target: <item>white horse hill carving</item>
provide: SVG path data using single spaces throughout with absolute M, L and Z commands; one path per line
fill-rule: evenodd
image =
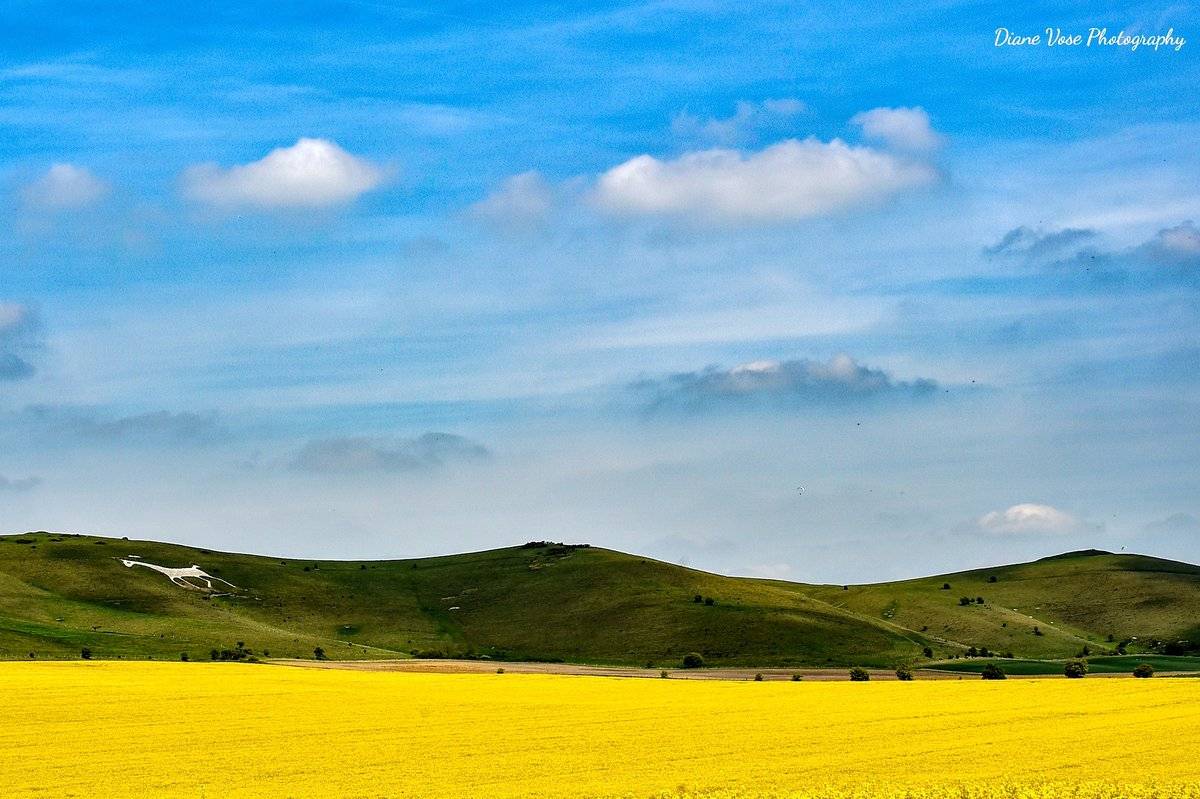
M 139 559 L 120 559 L 123 565 L 130 568 L 140 566 L 164 574 L 173 584 L 189 590 L 195 590 L 207 592 L 217 592 L 217 588 L 213 586 L 214 581 L 224 584 L 232 589 L 237 590 L 237 586 L 223 579 L 210 575 L 195 564 L 185 568 L 170 568 L 146 562 Z M 138 558 L 132 554 L 129 558 Z M 198 581 L 203 581 L 204 585 L 200 585 Z

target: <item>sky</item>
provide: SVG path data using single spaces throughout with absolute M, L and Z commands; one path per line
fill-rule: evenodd
M 583 541 L 723 573 L 839 583 L 890 579 L 1021 560 L 1089 547 L 1200 561 L 1200 63 L 1200 14 L 1192 3 L 820 3 L 401 4 L 366 1 L 220 4 L 12 1 L 0 13 L 0 529 L 64 531 L 157 539 L 238 551 L 318 558 L 417 557 L 544 540 Z M 1083 35 L 1083 43 L 1047 45 L 1045 28 Z

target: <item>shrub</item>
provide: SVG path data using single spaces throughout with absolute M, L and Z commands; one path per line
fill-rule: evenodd
M 682 667 L 690 669 L 695 668 L 700 668 L 704 666 L 704 660 L 701 654 L 697 652 L 692 652 L 685 655 L 682 660 Z
M 982 605 L 985 604 L 985 599 L 981 596 L 977 596 L 975 600 L 976 604 Z
M 968 657 L 975 657 L 979 654 L 977 649 L 973 645 L 966 650 L 965 655 Z
M 998 578 L 994 575 L 990 575 L 988 579 L 989 584 L 990 583 L 996 583 Z
M 325 660 L 327 659 L 325 651 L 321 647 L 317 646 L 313 651 L 313 655 L 315 660 Z
M 923 648 L 923 655 L 927 658 L 933 658 L 934 654 L 931 647 L 927 646 Z
M 219 656 L 218 650 L 214 648 L 210 652 L 210 656 L 211 660 L 216 661 Z
M 763 681 L 763 674 L 761 673 L 756 673 L 755 678 L 754 676 L 754 681 Z
M 860 667 L 855 667 L 850 670 L 849 675 L 851 681 L 870 681 L 870 674 L 864 669 Z
M 981 676 L 983 680 L 1001 680 L 1006 679 L 1006 674 L 997 664 L 989 663 L 982 669 Z
M 800 673 L 793 673 L 791 677 L 791 681 L 796 682 L 802 681 L 803 677 Z
M 1041 631 L 1039 626 L 1035 625 L 1032 631 L 1035 636 L 1042 636 L 1045 634 Z
M 692 601 L 697 604 L 701 604 L 703 602 L 703 598 L 700 594 L 696 594 L 693 599 Z
M 1083 658 L 1087 657 L 1091 654 L 1090 647 L 1086 645 L 1084 645 L 1079 653 L 1078 657 Z
M 660 673 L 660 678 L 665 679 L 669 678 L 669 672 L 666 670 L 661 670 Z
M 1147 663 L 1143 663 L 1138 665 L 1134 668 L 1132 673 L 1134 677 L 1141 678 L 1149 678 L 1153 676 L 1154 672 L 1153 666 Z
M 895 673 L 898 680 L 903 681 L 912 681 L 914 678 L 912 671 L 906 667 L 898 667 Z
M 711 597 L 704 597 L 704 604 L 707 606 L 712 606 L 715 604 L 715 600 Z
M 180 658 L 181 662 L 188 662 L 190 658 L 187 652 L 183 652 L 180 654 Z
M 959 606 L 967 606 L 972 604 L 972 598 L 965 596 L 959 598 Z
M 949 590 L 951 589 L 951 585 L 947 582 L 941 586 L 941 590 Z
M 496 673 L 501 675 L 505 673 L 505 669 L 502 667 L 500 667 L 496 669 Z
M 1088 673 L 1088 663 L 1084 660 L 1078 659 L 1074 659 L 1067 662 L 1064 667 L 1064 673 L 1067 678 L 1082 678 Z
M 88 647 L 83 647 L 80 654 L 82 659 L 89 660 L 92 658 L 92 651 Z

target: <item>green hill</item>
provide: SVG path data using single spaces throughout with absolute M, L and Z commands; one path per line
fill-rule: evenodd
M 709 664 L 888 666 L 926 661 L 923 648 L 931 649 L 935 660 L 955 657 L 974 646 L 1027 658 L 1070 657 L 1086 645 L 1099 655 L 1127 639 L 1130 653 L 1158 641 L 1199 640 L 1200 567 L 1139 556 L 1078 553 L 1030 563 L 894 583 L 842 587 L 725 577 L 600 548 L 543 544 L 424 559 L 389 561 L 313 561 L 222 553 L 163 543 L 43 533 L 0 537 L 0 658 L 78 657 L 85 646 L 98 658 L 208 658 L 211 649 L 237 651 L 239 642 L 256 656 L 311 657 L 318 646 L 332 658 L 448 656 L 674 666 L 686 652 L 701 651 Z M 182 586 L 136 561 L 172 568 L 196 566 L 215 579 L 212 591 Z M 984 597 L 984 604 L 959 605 L 959 596 Z M 181 581 L 204 587 L 204 578 L 184 577 Z

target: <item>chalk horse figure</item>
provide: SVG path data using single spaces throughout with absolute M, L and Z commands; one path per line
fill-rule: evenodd
M 210 575 L 195 564 L 185 568 L 175 568 L 165 567 L 135 559 L 126 559 L 122 558 L 121 561 L 124 566 L 131 568 L 139 566 L 164 574 L 171 582 L 185 589 L 212 592 L 217 592 L 218 588 L 213 585 L 214 581 L 224 584 L 232 589 L 237 590 L 237 586 L 223 579 Z M 203 587 L 196 581 L 204 581 Z

